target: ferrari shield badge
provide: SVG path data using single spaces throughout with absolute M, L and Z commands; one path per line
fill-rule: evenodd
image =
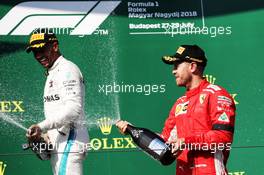
M 206 94 L 200 94 L 199 100 L 201 104 L 203 104 L 206 97 Z

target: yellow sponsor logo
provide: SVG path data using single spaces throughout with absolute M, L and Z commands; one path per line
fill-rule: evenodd
M 182 107 L 181 105 L 177 105 L 175 111 L 175 116 L 181 111 Z
M 206 74 L 205 77 L 208 82 L 212 84 L 215 84 L 216 78 L 211 75 Z
M 136 148 L 136 146 L 133 142 L 132 138 L 130 137 L 122 137 L 112 138 L 104 137 L 102 138 L 94 138 L 90 140 L 90 144 L 91 150 L 104 150 L 119 149 L 123 149 Z M 112 119 L 109 117 L 102 117 L 97 120 L 98 127 L 99 127 L 102 134 L 105 135 L 110 135 L 113 123 L 113 119 Z
M 179 116 L 178 115 L 187 113 L 187 109 L 189 102 L 188 100 L 187 102 L 183 103 L 177 105 L 175 109 L 175 116 Z
M 239 94 L 233 93 L 235 94 L 230 94 L 233 99 L 235 104 L 239 104 L 240 103 L 236 100 L 236 96 Z
M 103 135 L 109 135 L 111 132 L 113 119 L 112 121 L 111 118 L 107 117 L 104 117 L 99 119 L 98 118 L 97 123 Z
M 40 44 L 35 44 L 32 46 L 30 47 L 36 48 L 40 48 L 44 46 L 46 44 L 44 43 L 38 43 Z
M 34 42 L 32 41 L 40 40 L 44 40 L 44 33 L 39 33 L 41 34 L 33 34 L 30 39 L 30 43 Z
M 176 58 L 168 56 L 164 56 L 163 59 L 166 61 L 172 62 L 176 61 Z
M 121 137 L 119 138 L 95 138 L 91 139 L 90 144 L 92 150 L 101 150 L 118 149 L 123 149 L 136 148 L 135 144 L 133 142 L 132 138 L 128 137 L 121 138 Z
M 0 175 L 4 175 L 5 170 L 7 165 L 3 162 L 1 160 L 0 163 Z
M 179 47 L 177 50 L 177 52 L 178 54 L 182 54 L 184 52 L 185 48 L 183 47 Z
M 24 112 L 25 110 L 23 108 L 23 101 L 0 101 L 0 112 Z

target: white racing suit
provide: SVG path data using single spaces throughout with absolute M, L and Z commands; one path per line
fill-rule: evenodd
M 88 142 L 88 132 L 85 126 L 84 105 L 84 86 L 82 74 L 77 66 L 71 62 L 60 56 L 55 62 L 51 68 L 49 69 L 44 91 L 44 111 L 46 119 L 38 124 L 42 131 L 47 132 L 53 147 L 51 158 L 51 163 L 54 175 L 82 175 L 82 164 L 85 157 L 85 146 Z

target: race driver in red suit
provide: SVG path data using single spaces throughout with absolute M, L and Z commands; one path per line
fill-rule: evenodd
M 207 61 L 204 51 L 198 45 L 183 45 L 178 48 L 176 53 L 172 56 L 165 56 L 161 59 L 167 64 L 175 65 L 172 72 L 176 78 L 177 85 L 186 88 L 186 92 L 184 96 L 180 97 L 173 106 L 165 123 L 165 125 L 161 134 L 165 141 L 173 144 L 173 152 L 177 158 L 176 173 L 178 175 L 228 175 L 226 165 L 233 139 L 235 116 L 235 105 L 233 100 L 226 90 L 216 85 L 211 84 L 203 78 L 203 74 Z M 117 125 L 121 132 L 125 131 L 127 123 L 126 121 L 121 121 L 117 123 Z

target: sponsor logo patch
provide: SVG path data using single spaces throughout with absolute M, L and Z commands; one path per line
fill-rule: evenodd
M 37 34 L 33 34 L 30 39 L 30 43 L 34 42 L 32 41 L 40 40 L 44 40 L 44 34 L 42 33 L 38 34 L 37 32 Z
M 60 100 L 59 94 L 56 94 L 54 95 L 45 96 L 44 98 L 44 102 L 50 102 Z
M 223 113 L 219 116 L 218 121 L 225 122 L 230 122 L 228 117 L 226 113 L 225 112 Z
M 177 50 L 177 52 L 178 54 L 182 54 L 184 52 L 185 48 L 183 47 L 179 47 Z
M 232 104 L 232 100 L 229 98 L 225 96 L 219 96 L 217 97 L 218 101 L 228 102 L 226 103 Z
M 177 105 L 175 111 L 175 116 L 182 114 L 183 114 L 187 113 L 187 109 L 189 102 L 188 100 L 187 102 L 183 103 Z
M 206 94 L 200 94 L 199 100 L 201 104 L 203 104 L 205 100 L 206 96 Z

